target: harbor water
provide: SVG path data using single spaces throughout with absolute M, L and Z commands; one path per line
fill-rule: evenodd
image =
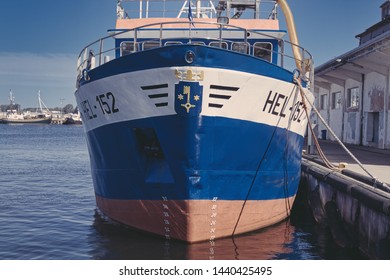
M 311 259 L 365 259 L 358 251 L 339 248 L 333 240 L 329 231 L 316 225 L 307 207 L 302 203 L 294 204 L 291 218 L 268 228 L 237 237 L 188 245 L 181 242 L 166 240 L 144 234 L 119 225 L 103 217 L 96 208 L 89 163 L 88 152 L 82 126 L 40 125 L 0 125 L 0 260 L 93 260 L 97 259 L 110 260 L 131 259 L 138 260 L 157 259 L 155 260 L 196 259 L 206 260 L 243 259 L 247 260 L 268 259 L 285 259 L 290 260 Z

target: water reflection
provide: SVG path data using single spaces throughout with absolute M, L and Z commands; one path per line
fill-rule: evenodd
M 187 244 L 183 242 L 163 239 L 124 227 L 110 221 L 101 215 L 99 211 L 95 211 L 93 226 L 89 238 L 92 259 L 104 259 L 119 260 L 123 259 L 144 260 L 207 260 L 211 259 L 218 260 L 256 260 L 279 259 L 299 259 L 303 260 L 314 259 L 366 259 L 357 250 L 341 248 L 334 242 L 328 229 L 322 228 L 316 224 L 307 205 L 294 205 L 291 218 L 270 227 L 233 238 L 227 238 L 193 244 Z
M 252 259 L 274 259 L 278 254 L 289 255 L 293 249 L 285 244 L 290 244 L 293 239 L 294 227 L 290 225 L 289 221 L 285 221 L 268 228 L 233 238 L 226 238 L 213 241 L 191 244 L 187 244 L 179 241 L 167 240 L 129 229 L 107 220 L 96 210 L 93 226 L 97 233 L 90 235 L 90 242 L 94 243 L 92 255 L 93 259 L 135 259 L 139 260 L 158 259 L 177 259 L 200 260 L 206 260 L 210 259 L 221 260 L 237 259 L 241 260 Z
M 290 226 L 288 221 L 283 222 L 268 228 L 232 238 L 219 239 L 213 242 L 205 242 L 196 244 L 188 245 L 187 250 L 187 259 L 205 259 L 228 260 L 236 259 L 239 260 L 268 259 L 272 259 L 279 253 L 287 254 L 291 253 L 291 249 L 284 245 L 288 244 L 292 241 L 294 228 Z

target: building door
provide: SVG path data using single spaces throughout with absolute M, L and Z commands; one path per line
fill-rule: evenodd
M 367 128 L 367 140 L 369 143 L 373 143 L 378 144 L 379 140 L 379 112 L 370 112 L 368 113 Z

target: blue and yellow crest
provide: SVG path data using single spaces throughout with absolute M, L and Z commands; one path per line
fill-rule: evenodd
M 175 110 L 178 115 L 190 117 L 199 115 L 201 111 L 202 105 L 202 97 L 203 87 L 197 82 L 191 82 L 181 81 L 175 85 Z

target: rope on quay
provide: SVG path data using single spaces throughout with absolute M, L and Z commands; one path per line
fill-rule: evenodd
M 307 117 L 309 121 L 309 126 L 314 139 L 315 139 L 315 144 L 320 156 L 323 160 L 327 167 L 335 170 L 337 169 L 326 157 L 322 150 L 315 134 L 310 123 L 310 120 L 308 115 L 307 108 L 305 101 L 306 100 L 310 105 L 321 121 L 331 134 L 336 140 L 340 145 L 357 164 L 374 180 L 373 187 L 376 188 L 378 184 L 381 185 L 382 189 L 390 192 L 390 187 L 385 183 L 381 181 L 367 170 L 363 165 L 352 153 L 342 142 L 331 128 L 326 122 L 319 112 L 307 97 L 300 81 L 297 77 L 294 77 L 294 80 L 298 86 L 302 97 L 302 101 L 304 104 L 304 108 L 306 112 Z

